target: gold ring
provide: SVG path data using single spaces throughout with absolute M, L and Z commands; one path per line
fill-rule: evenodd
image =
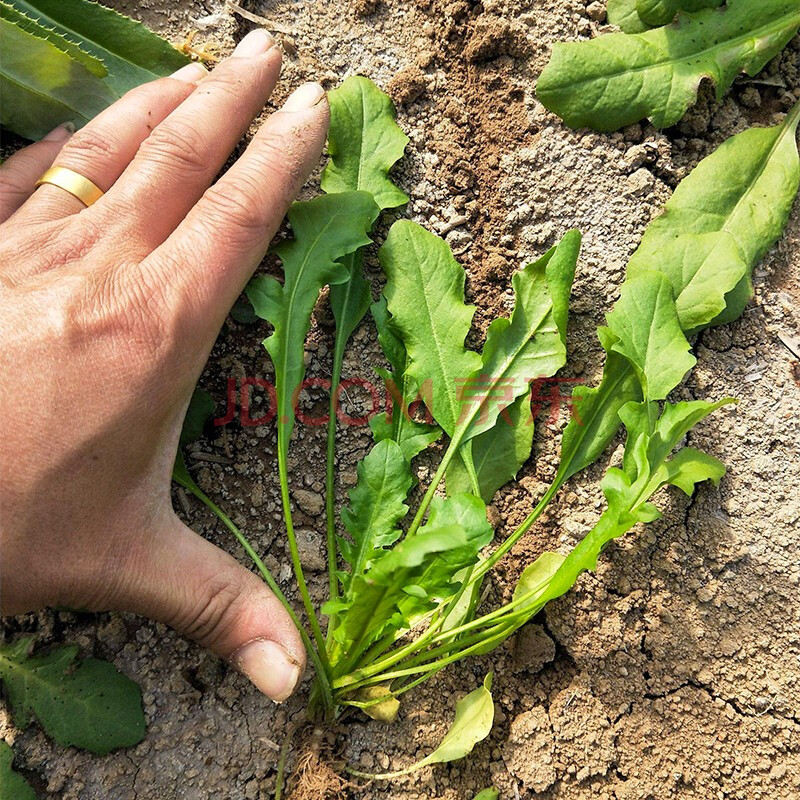
M 104 193 L 97 185 L 78 173 L 70 169 L 56 166 L 48 169 L 37 181 L 36 187 L 45 184 L 50 184 L 62 188 L 80 200 L 85 206 L 89 207 L 102 197 Z

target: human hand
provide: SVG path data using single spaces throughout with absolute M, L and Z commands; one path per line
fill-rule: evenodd
M 1 613 L 16 614 L 48 606 L 131 611 L 162 621 L 236 664 L 266 695 L 279 702 L 293 691 L 305 663 L 302 642 L 282 606 L 256 576 L 180 522 L 171 506 L 170 477 L 187 402 L 227 313 L 262 258 L 290 202 L 319 158 L 328 125 L 328 107 L 320 85 L 305 84 L 263 125 L 239 160 L 212 186 L 212 181 L 269 97 L 280 72 L 281 54 L 270 34 L 257 29 L 244 37 L 232 55 L 209 74 L 198 64 L 133 90 L 77 133 L 64 126 L 9 158 L 0 168 L 0 388 L 6 425 L 0 444 Z M 46 184 L 33 191 L 36 180 L 53 163 L 83 175 L 107 192 L 89 208 L 63 188 Z

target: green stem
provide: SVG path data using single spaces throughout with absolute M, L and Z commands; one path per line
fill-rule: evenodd
M 339 584 L 337 573 L 336 523 L 335 510 L 335 449 L 338 403 L 338 388 L 340 384 L 346 341 L 337 327 L 335 341 L 330 390 L 329 415 L 327 434 L 326 465 L 326 510 L 327 556 L 330 600 L 336 600 L 339 596 Z M 332 612 L 328 620 L 327 643 L 330 644 L 336 623 L 336 612 Z
M 188 482 L 177 475 L 173 475 L 174 479 L 215 514 L 235 537 L 255 565 L 262 577 L 284 608 L 294 624 L 303 642 L 309 657 L 314 665 L 325 700 L 326 708 L 332 710 L 334 706 L 330 682 L 325 668 L 319 654 L 295 612 L 270 572 L 249 541 L 223 510 L 216 505 L 192 480 Z
M 292 518 L 288 480 L 287 460 L 288 456 L 288 439 L 289 433 L 287 425 L 279 424 L 278 433 L 278 461 L 280 488 L 287 536 L 293 567 L 299 590 L 320 658 L 327 668 L 327 656 L 325 648 L 325 641 L 304 576 Z

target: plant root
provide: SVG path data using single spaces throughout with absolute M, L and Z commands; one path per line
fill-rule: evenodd
M 345 790 L 356 785 L 342 776 L 335 770 L 333 761 L 323 740 L 324 734 L 322 729 L 314 728 L 304 750 L 297 760 L 294 772 L 289 780 L 289 789 L 286 800 L 346 800 Z

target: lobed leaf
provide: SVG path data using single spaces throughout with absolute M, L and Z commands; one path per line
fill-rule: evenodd
M 461 409 L 459 388 L 480 366 L 480 356 L 464 347 L 464 341 L 470 328 L 474 307 L 464 304 L 465 273 L 453 256 L 446 242 L 413 222 L 402 220 L 395 223 L 379 253 L 380 261 L 387 278 L 384 294 L 394 327 L 402 339 L 407 352 L 408 360 L 405 375 L 412 379 L 421 392 L 436 422 L 452 437 L 459 420 Z
M 751 293 L 750 274 L 785 228 L 800 182 L 800 162 L 796 140 L 800 109 L 799 102 L 781 124 L 773 127 L 749 129 L 730 138 L 695 168 L 677 187 L 661 215 L 651 223 L 628 265 L 628 276 L 635 276 L 645 270 L 658 270 L 670 280 L 681 325 L 685 331 L 694 331 L 711 324 L 720 324 L 731 321 L 740 315 Z
M 0 739 L 0 797 L 10 800 L 36 800 L 36 795 L 33 789 L 24 777 L 13 769 L 12 765 L 14 754 L 10 746 L 4 741 Z
M 527 393 L 530 383 L 539 378 L 552 376 L 566 361 L 566 328 L 569 297 L 580 245 L 580 233 L 571 230 L 563 237 L 562 241 L 537 261 L 514 274 L 512 281 L 516 303 L 510 318 L 497 318 L 488 327 L 481 366 L 467 379 L 463 401 L 466 406 L 459 420 L 456 434 L 465 442 L 494 426 L 501 412 L 521 394 Z
M 693 15 L 682 15 L 676 24 L 637 34 L 615 33 L 601 36 L 587 42 L 557 43 L 537 85 L 537 93 L 542 103 L 574 128 L 587 126 L 602 131 L 615 130 L 646 117 L 658 128 L 668 127 L 678 122 L 695 99 L 698 85 L 704 77 L 716 83 L 718 99 L 741 71 L 754 76 L 778 53 L 800 28 L 800 7 L 795 0 L 730 0 L 724 10 L 706 10 Z
M 391 99 L 369 80 L 361 76 L 352 76 L 328 94 L 331 119 L 328 138 L 329 162 L 322 174 L 321 187 L 326 194 L 359 189 L 371 193 L 379 209 L 395 208 L 406 203 L 409 199 L 388 177 L 389 170 L 402 157 L 409 139 L 395 122 L 395 110 Z
M 358 482 L 349 493 L 350 507 L 341 510 L 342 521 L 352 537 L 352 543 L 342 538 L 339 543 L 341 553 L 351 569 L 345 581 L 347 589 L 354 577 L 364 573 L 373 561 L 385 553 L 384 549 L 395 543 L 402 536 L 398 525 L 409 510 L 404 501 L 413 482 L 407 461 L 401 448 L 396 442 L 387 439 L 379 442 L 357 466 Z
M 678 320 L 670 282 L 659 272 L 644 272 L 627 279 L 622 286 L 620 298 L 607 317 L 609 328 L 615 339 L 610 349 L 625 356 L 637 372 L 645 397 L 654 400 L 664 399 L 696 363 Z
M 114 749 L 136 744 L 144 738 L 145 724 L 140 687 L 108 662 L 92 658 L 76 661 L 78 648 L 74 646 L 61 646 L 44 655 L 30 656 L 33 639 L 26 637 L 10 645 L 0 645 L 0 673 L 16 727 L 26 728 L 35 716 L 46 732 L 62 745 L 80 747 L 102 756 Z
M 513 479 L 530 456 L 533 442 L 534 424 L 531 411 L 531 397 L 530 392 L 519 397 L 498 419 L 494 426 L 471 440 L 471 455 L 481 497 L 485 503 L 489 503 L 500 488 Z M 448 494 L 472 491 L 472 482 L 466 466 L 460 458 L 456 457 L 451 461 L 446 473 L 446 483 Z
M 349 275 L 339 259 L 371 241 L 367 235 L 379 211 L 369 192 L 344 192 L 338 194 L 324 195 L 307 202 L 294 204 L 287 213 L 295 238 L 280 243 L 274 249 L 283 262 L 285 279 L 282 285 L 273 276 L 259 276 L 251 280 L 246 290 L 256 314 L 273 325 L 273 333 L 263 342 L 275 366 L 277 411 L 283 447 L 288 447 L 288 437 L 293 427 L 295 399 L 304 376 L 304 346 L 312 312 L 322 286 L 347 280 Z
M 608 506 L 595 526 L 566 557 L 553 553 L 545 553 L 523 573 L 513 596 L 516 603 L 508 634 L 540 611 L 548 601 L 567 593 L 583 571 L 594 570 L 601 550 L 609 541 L 622 535 L 638 522 L 651 522 L 660 516 L 658 509 L 649 502 L 654 493 L 667 484 L 675 485 L 690 496 L 698 483 L 707 480 L 717 484 L 724 473 L 724 465 L 716 459 L 690 448 L 684 448 L 670 459 L 669 455 L 688 430 L 697 422 L 720 407 L 734 401 L 729 398 L 714 403 L 695 401 L 690 403 L 666 404 L 660 416 L 655 402 L 628 402 L 619 412 L 627 433 L 622 469 L 610 467 L 601 484 Z M 518 616 L 520 608 L 524 610 L 524 615 Z

